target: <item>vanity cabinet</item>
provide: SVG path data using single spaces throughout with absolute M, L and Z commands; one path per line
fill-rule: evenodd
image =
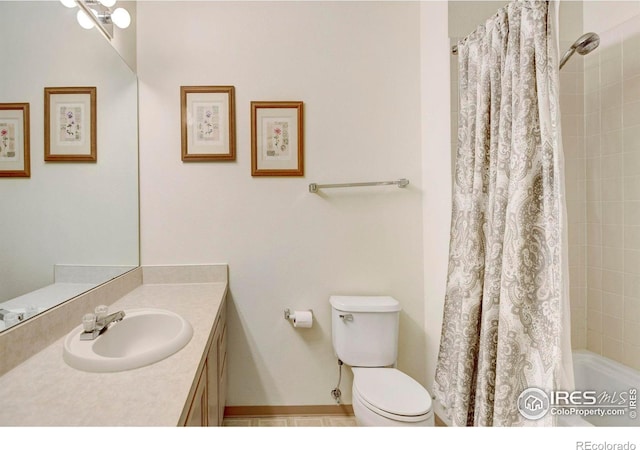
M 205 365 L 199 376 L 194 396 L 186 421 L 185 426 L 207 426 L 208 420 L 207 414 L 208 410 L 207 401 L 207 380 L 206 376 L 207 372 L 207 365 L 205 362 Z
M 224 265 L 193 266 L 139 267 L 0 335 L 0 425 L 9 427 L 28 426 L 159 427 L 220 425 L 223 420 L 227 385 L 227 320 L 226 303 L 228 266 Z M 77 326 L 82 314 L 101 304 L 107 304 L 112 311 L 126 311 L 149 307 L 173 311 L 193 326 L 193 336 L 187 345 L 164 360 L 135 369 L 102 374 L 75 369 L 66 362 L 63 356 L 64 343 L 69 332 Z M 22 362 L 8 361 L 9 352 L 27 356 Z M 78 392 L 91 392 L 90 401 Z M 95 407 L 102 404 L 113 405 L 108 408 Z M 45 337 L 41 331 L 43 326 L 48 330 Z
M 189 409 L 184 426 L 222 426 L 226 397 L 227 374 L 226 315 L 226 298 L 221 305 L 206 350 L 206 360 L 196 379 L 196 386 L 193 396 L 188 400 Z

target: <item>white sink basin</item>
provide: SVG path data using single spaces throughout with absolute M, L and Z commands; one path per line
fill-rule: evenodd
M 160 361 L 182 349 L 191 339 L 193 332 L 191 324 L 180 316 L 170 311 L 161 309 L 145 308 L 125 310 L 125 316 L 122 321 L 111 324 L 107 330 L 94 340 L 80 340 L 80 336 L 83 331 L 83 325 L 78 326 L 65 337 L 63 354 L 64 361 L 73 368 L 90 372 L 117 372 L 141 367 Z

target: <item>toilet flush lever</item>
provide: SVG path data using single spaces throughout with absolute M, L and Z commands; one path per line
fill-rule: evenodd
M 340 314 L 339 317 L 345 321 L 353 321 L 353 315 L 351 314 Z

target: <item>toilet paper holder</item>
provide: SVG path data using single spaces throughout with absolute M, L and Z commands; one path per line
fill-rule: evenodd
M 287 320 L 293 320 L 294 312 L 292 311 L 288 308 L 287 307 L 284 311 L 284 318 Z M 314 312 L 310 309 L 306 311 L 308 311 L 313 313 Z
M 294 327 L 300 326 L 304 328 L 310 328 L 313 322 L 313 310 L 311 309 L 300 311 L 292 311 L 288 308 L 284 310 L 284 318 L 292 322 Z M 296 325 L 296 312 L 300 315 L 300 313 L 307 313 L 307 312 L 311 314 L 311 316 L 308 323 L 300 323 L 299 321 Z M 298 316 L 298 321 L 301 319 Z

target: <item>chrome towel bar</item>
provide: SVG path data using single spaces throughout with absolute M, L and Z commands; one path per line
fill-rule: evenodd
M 409 184 L 409 180 L 403 178 L 393 181 L 368 182 L 352 183 L 330 184 L 319 184 L 313 183 L 309 184 L 309 192 L 313 193 L 317 193 L 319 189 L 330 188 L 357 187 L 373 186 L 396 185 L 400 188 L 405 188 Z

